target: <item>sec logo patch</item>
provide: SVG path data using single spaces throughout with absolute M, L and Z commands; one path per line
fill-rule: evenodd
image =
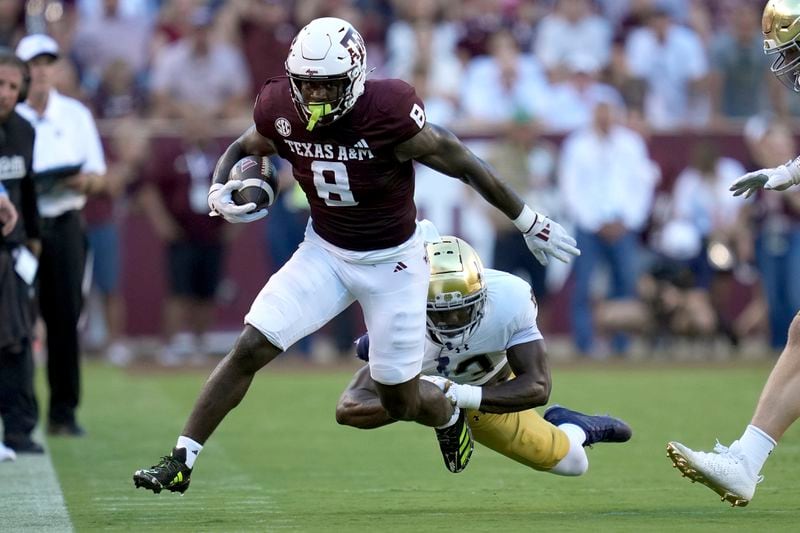
M 288 137 L 291 133 L 291 126 L 288 120 L 283 117 L 279 117 L 275 122 L 275 127 L 277 132 L 284 137 Z

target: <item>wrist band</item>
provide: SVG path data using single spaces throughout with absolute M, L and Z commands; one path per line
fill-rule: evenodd
M 517 229 L 523 233 L 527 233 L 534 225 L 537 219 L 537 214 L 528 205 L 524 205 L 521 212 L 513 222 Z
M 458 406 L 463 408 L 477 410 L 480 408 L 482 397 L 482 387 L 470 385 L 459 385 L 457 384 L 452 386 L 457 388 L 457 401 Z

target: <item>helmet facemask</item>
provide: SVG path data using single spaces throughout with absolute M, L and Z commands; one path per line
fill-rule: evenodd
M 362 37 L 350 24 L 340 19 L 328 17 L 314 20 L 301 30 L 292 43 L 285 67 L 291 86 L 293 102 L 300 118 L 306 122 L 309 132 L 318 126 L 330 125 L 349 111 L 364 90 L 366 75 L 366 51 Z M 311 99 L 308 91 L 303 88 L 308 84 L 320 85 L 328 88 L 324 99 Z
M 486 298 L 486 288 L 482 287 L 479 292 L 463 297 L 460 292 L 446 293 L 437 294 L 433 302 L 429 301 L 427 305 L 427 328 L 431 338 L 439 344 L 458 346 L 465 344 L 474 333 L 483 318 Z
M 770 68 L 771 72 L 775 75 L 782 84 L 796 92 L 800 92 L 800 81 L 798 78 L 800 74 L 800 45 L 794 40 L 780 46 L 770 49 L 765 48 L 765 53 L 769 55 L 777 55 Z

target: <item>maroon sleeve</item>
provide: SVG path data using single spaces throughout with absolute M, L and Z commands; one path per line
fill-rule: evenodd
M 365 95 L 369 95 L 370 104 L 369 121 L 369 127 L 371 131 L 371 138 L 370 146 L 377 149 L 395 146 L 411 138 L 421 131 L 425 124 L 424 104 L 412 86 L 401 80 L 391 79 L 368 82 Z
M 281 78 L 271 78 L 263 84 L 256 98 L 253 113 L 253 120 L 258 133 L 267 138 L 274 138 L 274 118 L 276 102 L 280 101 L 277 96 L 276 92 L 289 85 L 280 83 Z

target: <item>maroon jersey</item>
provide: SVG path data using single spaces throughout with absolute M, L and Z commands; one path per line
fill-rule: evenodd
M 273 141 L 280 156 L 292 165 L 294 175 L 309 201 L 314 230 L 328 242 L 347 250 L 364 251 L 394 247 L 406 241 L 415 232 L 414 173 L 412 161 L 398 162 L 393 149 L 419 132 L 425 124 L 424 108 L 413 87 L 400 80 L 367 81 L 365 90 L 351 110 L 330 126 L 319 126 L 309 132 L 294 108 L 288 78 L 280 77 L 268 80 L 260 91 L 254 110 L 254 122 L 259 133 Z

